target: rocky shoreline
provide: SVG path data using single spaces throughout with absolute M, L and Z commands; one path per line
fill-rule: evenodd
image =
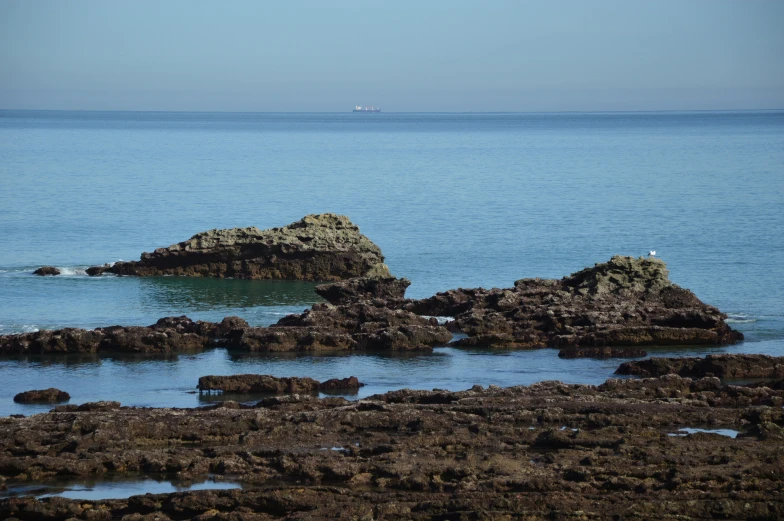
M 184 492 L 99 501 L 22 497 L 0 499 L 0 518 L 21 520 L 238 521 L 339 518 L 344 519 L 784 519 L 784 409 L 783 360 L 757 355 L 714 355 L 704 358 L 635 360 L 619 366 L 618 373 L 652 378 L 611 379 L 598 386 L 547 382 L 508 388 L 475 386 L 462 392 L 397 390 L 351 402 L 342 397 L 317 398 L 319 392 L 355 390 L 362 385 L 356 377 L 329 380 L 261 375 L 201 376 L 199 392 L 269 393 L 256 403 L 226 401 L 196 409 L 124 407 L 113 401 L 58 405 L 50 413 L 0 418 L 0 489 L 64 478 L 153 475 L 188 480 L 216 479 L 242 483 L 245 489 Z M 558 280 L 520 279 L 510 288 L 453 289 L 424 299 L 406 299 L 409 280 L 392 276 L 379 249 L 344 215 L 314 214 L 283 228 L 213 230 L 142 256 L 139 261 L 90 268 L 87 273 L 141 276 L 169 275 L 328 281 L 315 290 L 325 300 L 267 327 L 253 327 L 240 317 L 227 317 L 220 322 L 193 321 L 187 317 L 166 317 L 149 326 L 113 326 L 88 330 L 74 328 L 0 336 L 0 355 L 67 353 L 172 353 L 221 347 L 241 351 L 426 351 L 438 346 L 511 349 L 557 348 L 561 358 L 641 358 L 647 346 L 721 346 L 744 340 L 726 321 L 726 315 L 670 281 L 665 263 L 655 258 L 616 257 Z M 777 377 L 776 381 L 733 386 L 719 378 Z M 25 398 L 65 399 L 55 388 Z M 719 427 L 733 430 L 737 438 L 709 432 Z
M 645 360 L 625 362 L 617 369 L 616 374 L 643 376 L 660 376 L 670 374 L 675 374 L 686 377 L 697 377 L 714 376 L 724 379 L 763 378 L 784 378 L 784 357 L 777 357 L 755 354 L 715 354 L 704 357 L 652 358 Z
M 355 518 L 410 519 L 523 516 L 529 519 L 647 519 L 678 518 L 779 519 L 784 516 L 784 453 L 780 450 L 784 439 L 784 391 L 765 386 L 726 386 L 716 378 L 689 379 L 671 375 L 637 380 L 610 380 L 599 386 L 544 382 L 525 387 L 487 389 L 477 386 L 464 392 L 397 390 L 354 402 L 302 395 L 266 399 L 252 407 L 230 402 L 199 409 L 158 409 L 118 407 L 59 406 L 56 411 L 24 418 L 0 418 L 0 474 L 6 483 L 43 482 L 56 476 L 90 477 L 107 474 L 164 473 L 186 480 L 211 475 L 244 483 L 246 489 L 137 496 L 120 500 L 93 501 L 22 497 L 0 500 L 0 517 L 22 519 L 226 520 Z M 734 438 L 708 433 L 683 434 L 679 428 L 732 428 L 740 433 Z

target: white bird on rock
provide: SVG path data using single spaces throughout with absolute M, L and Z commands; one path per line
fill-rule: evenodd
M 649 252 L 649 256 L 652 257 L 654 257 L 656 255 L 656 251 L 654 250 L 650 250 Z

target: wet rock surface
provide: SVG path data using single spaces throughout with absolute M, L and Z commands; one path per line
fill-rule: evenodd
M 44 390 L 32 390 L 19 393 L 14 396 L 14 402 L 21 403 L 58 403 L 70 400 L 70 396 L 68 393 L 55 388 L 49 388 Z
M 200 391 L 217 391 L 239 393 L 263 393 L 286 394 L 316 392 L 322 390 L 357 389 L 364 385 L 354 376 L 342 379 L 331 379 L 324 382 L 320 382 L 311 378 L 285 377 L 276 377 L 268 375 L 243 374 L 228 376 L 205 376 L 199 378 L 198 387 Z
M 287 226 L 262 230 L 254 227 L 207 231 L 195 235 L 190 239 L 150 253 L 142 253 L 140 261 L 118 262 L 110 266 L 93 267 L 87 274 L 94 276 L 106 273 L 140 276 L 170 275 L 252 279 L 268 279 L 322 281 L 333 281 L 365 276 L 391 277 L 380 248 L 359 232 L 359 228 L 344 216 L 327 213 L 308 216 Z
M 33 271 L 33 275 L 44 276 L 53 276 L 60 275 L 62 271 L 58 268 L 53 266 L 43 266 Z
M 460 289 L 447 291 L 426 299 L 407 301 L 402 308 L 421 315 L 448 316 L 456 317 L 450 328 L 469 336 L 454 343 L 459 346 L 479 346 L 511 348 L 637 346 L 662 345 L 717 345 L 730 344 L 743 340 L 743 335 L 725 323 L 727 316 L 714 307 L 703 303 L 691 292 L 671 283 L 665 263 L 658 259 L 615 256 L 607 262 L 582 270 L 560 280 L 522 279 L 515 282 L 514 288 L 500 289 Z
M 715 376 L 721 378 L 784 378 L 784 357 L 776 357 L 758 354 L 717 354 L 704 357 L 665 358 L 654 357 L 646 360 L 625 362 L 617 369 L 616 374 L 644 376 L 657 376 L 672 374 L 689 377 Z
M 484 389 L 478 386 L 464 392 L 398 390 L 355 402 L 302 395 L 266 399 L 254 407 L 225 406 L 191 410 L 125 408 L 80 412 L 54 412 L 23 418 L 0 418 L 0 474 L 7 483 L 42 483 L 55 476 L 99 476 L 103 474 L 164 473 L 188 480 L 212 474 L 216 479 L 241 480 L 247 489 L 136 496 L 120 500 L 92 501 L 24 497 L 0 500 L 0 518 L 35 519 L 211 519 L 454 519 L 503 518 L 540 519 L 779 519 L 784 517 L 784 453 L 781 449 L 784 391 L 763 387 L 724 386 L 718 378 L 690 379 L 672 375 L 659 378 L 608 381 L 599 386 L 544 382 L 526 387 Z M 736 439 L 709 433 L 669 436 L 684 427 L 724 427 L 742 431 Z

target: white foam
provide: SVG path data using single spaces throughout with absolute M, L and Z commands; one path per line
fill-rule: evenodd
M 756 322 L 757 318 L 751 315 L 744 313 L 728 313 L 728 317 L 725 321 L 728 323 L 749 323 Z
M 454 317 L 448 316 L 436 316 L 422 315 L 422 317 L 426 319 L 435 318 L 440 325 L 446 324 L 446 323 L 454 321 Z
M 732 429 L 714 429 L 692 428 L 681 428 L 675 433 L 669 433 L 668 436 L 675 436 L 680 437 L 687 436 L 691 434 L 702 433 L 707 433 L 716 434 L 732 438 L 736 438 L 739 433 L 739 431 Z
M 87 275 L 85 267 L 80 266 L 78 267 L 57 267 L 60 271 L 60 276 L 85 276 Z

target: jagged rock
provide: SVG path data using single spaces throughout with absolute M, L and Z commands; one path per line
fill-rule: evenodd
M 53 266 L 43 266 L 33 271 L 33 275 L 44 276 L 53 276 L 60 275 L 62 271 L 58 268 Z
M 145 276 L 166 275 L 321 281 L 334 281 L 364 276 L 391 277 L 380 248 L 359 232 L 359 228 L 345 216 L 327 213 L 308 216 L 284 227 L 261 230 L 255 227 L 214 230 L 198 233 L 188 240 L 150 253 L 143 253 L 139 261 L 121 262 L 88 271 L 92 276 L 107 272 L 123 275 Z
M 332 304 L 343 304 L 355 301 L 379 299 L 395 302 L 404 300 L 405 291 L 412 282 L 406 278 L 384 277 L 358 277 L 343 281 L 321 285 L 315 288 L 316 293 Z
M 625 362 L 616 370 L 617 374 L 645 376 L 660 376 L 670 374 L 675 374 L 685 377 L 694 377 L 715 376 L 721 378 L 784 378 L 784 357 L 775 357 L 758 354 L 716 354 L 703 357 L 671 358 L 663 358 L 655 357 L 645 360 Z
M 43 390 L 32 390 L 20 393 L 14 396 L 14 401 L 20 403 L 57 403 L 67 401 L 71 398 L 68 393 L 55 388 L 50 388 Z
M 321 390 L 356 389 L 363 385 L 354 376 L 343 379 L 330 379 L 323 383 L 311 378 L 299 378 L 295 377 L 283 378 L 266 375 L 242 374 L 244 375 L 220 376 L 206 376 L 199 378 L 198 387 L 200 391 L 218 391 L 240 393 L 262 393 L 285 394 L 306 393 Z
M 702 303 L 693 293 L 670 282 L 664 261 L 653 258 L 636 258 L 616 256 L 606 262 L 580 271 L 560 280 L 522 279 L 515 282 L 513 289 L 460 289 L 447 291 L 426 299 L 407 301 L 400 307 L 421 315 L 452 316 L 456 319 L 449 324 L 451 330 L 465 333 L 469 337 L 457 340 L 456 345 L 525 348 L 555 347 L 566 349 L 598 347 L 665 345 L 719 345 L 735 343 L 743 339 L 743 335 L 725 323 L 726 316 L 714 307 Z

